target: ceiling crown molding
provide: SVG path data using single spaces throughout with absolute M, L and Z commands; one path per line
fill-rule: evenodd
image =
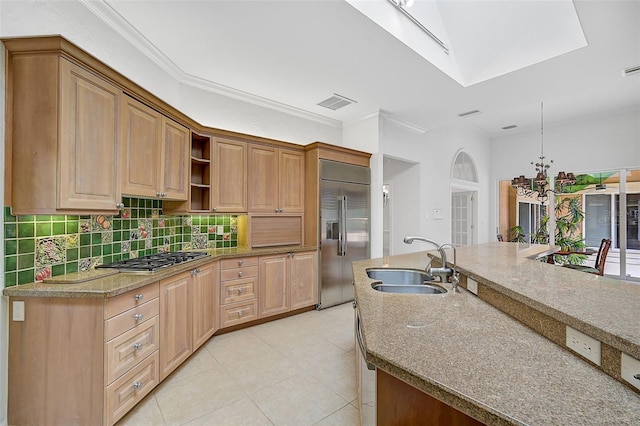
M 393 116 L 385 111 L 381 111 L 380 114 L 386 121 L 398 127 L 416 134 L 424 134 L 429 130 L 424 128 L 423 128 L 412 123 L 398 118 Z
M 125 40 L 160 67 L 179 84 L 187 85 L 249 103 L 333 127 L 343 127 L 343 122 L 330 118 L 298 108 L 287 105 L 265 98 L 225 86 L 212 81 L 200 78 L 186 73 L 117 12 L 103 0 L 78 0 L 81 4 L 110 27 Z

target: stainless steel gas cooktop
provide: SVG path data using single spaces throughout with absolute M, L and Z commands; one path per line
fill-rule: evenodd
M 181 263 L 187 262 L 210 255 L 204 252 L 170 252 L 168 253 L 158 253 L 137 258 L 127 259 L 112 263 L 96 266 L 96 268 L 107 268 L 116 269 L 122 272 L 152 272 Z

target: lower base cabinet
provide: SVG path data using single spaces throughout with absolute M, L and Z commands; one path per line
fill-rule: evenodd
M 113 425 L 150 392 L 219 329 L 264 317 L 314 305 L 317 301 L 317 255 L 314 251 L 272 256 L 227 259 L 210 263 L 111 298 L 9 297 L 9 318 L 13 318 L 14 302 L 24 302 L 24 321 L 9 321 L 8 425 Z M 258 272 L 264 266 L 265 274 Z
M 317 259 L 316 252 L 304 252 L 296 253 L 292 252 L 284 255 L 264 256 L 259 257 L 259 268 L 258 317 L 262 318 L 317 304 Z
M 384 425 L 399 424 L 422 424 L 438 426 L 447 426 L 451 425 L 464 426 L 480 426 L 482 423 L 412 386 L 379 368 L 377 368 L 377 403 L 376 418 L 377 424 Z

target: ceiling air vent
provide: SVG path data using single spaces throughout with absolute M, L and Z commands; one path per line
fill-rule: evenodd
M 476 114 L 480 113 L 480 111 L 478 110 L 472 110 L 470 111 L 469 111 L 458 114 L 459 117 L 467 117 Z
M 502 130 L 510 130 L 518 127 L 516 126 L 518 125 L 513 124 L 511 125 L 507 125 L 509 126 L 502 127 Z
M 356 101 L 334 93 L 332 96 L 318 103 L 317 105 L 333 110 L 339 109 L 353 103 L 356 103 Z
M 639 66 L 629 67 L 631 68 L 626 68 L 623 72 L 623 76 L 628 76 L 640 73 L 640 64 Z

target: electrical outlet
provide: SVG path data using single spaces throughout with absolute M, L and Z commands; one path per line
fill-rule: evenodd
M 640 360 L 634 358 L 630 356 L 625 353 L 621 353 L 621 374 L 622 378 L 638 389 L 640 389 Z
M 601 365 L 601 342 L 566 325 L 566 346 L 590 361 L 599 366 Z
M 476 295 L 478 295 L 478 283 L 474 280 L 470 278 L 467 277 L 467 290 Z
M 24 321 L 25 319 L 25 302 L 23 301 L 13 301 L 13 316 L 12 314 L 13 321 Z

